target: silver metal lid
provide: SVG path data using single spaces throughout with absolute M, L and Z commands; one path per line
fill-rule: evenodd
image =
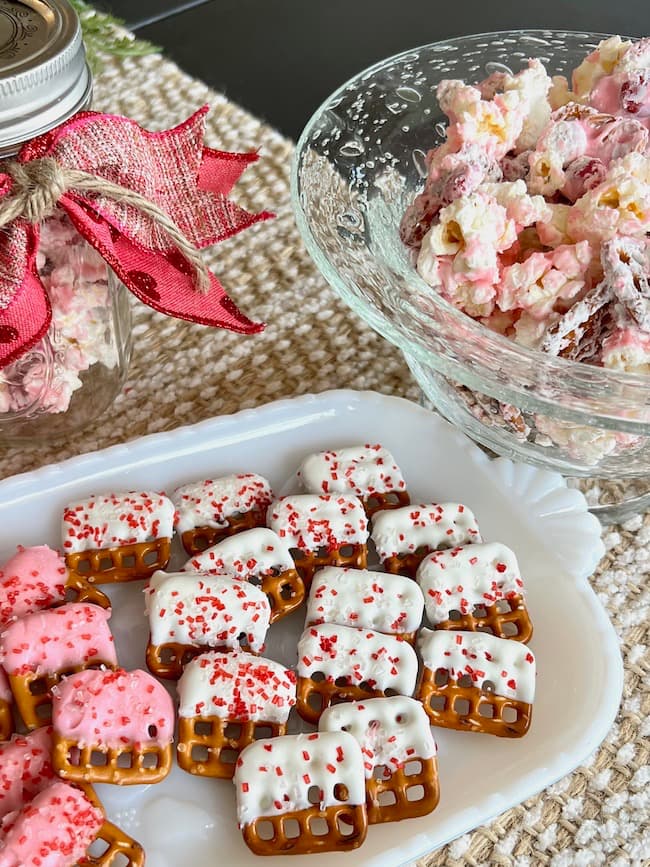
M 67 0 L 0 0 L 0 158 L 16 152 L 22 143 L 54 127 L 89 104 L 92 86 L 91 75 L 86 62 L 79 19 Z

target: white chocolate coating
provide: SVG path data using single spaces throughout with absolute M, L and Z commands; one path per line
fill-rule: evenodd
M 186 665 L 177 685 L 179 697 L 179 716 L 188 718 L 216 716 L 226 720 L 245 721 L 264 721 L 272 723 L 286 723 L 291 707 L 296 703 L 296 674 L 275 661 L 258 657 L 248 653 L 230 653 L 208 652 L 197 657 Z
M 471 510 L 462 504 L 456 503 L 409 505 L 398 509 L 381 511 L 373 515 L 372 539 L 382 561 L 400 554 L 413 553 L 422 545 L 434 550 L 443 549 L 482 541 L 476 520 Z
M 237 762 L 233 781 L 236 791 L 238 820 L 240 828 L 263 816 L 274 816 L 308 809 L 314 806 L 309 799 L 309 789 L 316 785 L 320 790 L 320 809 L 341 804 L 357 806 L 365 803 L 365 781 L 361 749 L 353 736 L 344 732 L 316 732 L 255 741 L 241 752 Z M 346 787 L 348 796 L 343 803 L 335 797 L 334 789 L 337 784 Z
M 244 633 L 250 649 L 258 652 L 263 649 L 270 618 L 270 608 L 267 597 L 258 587 L 243 581 L 223 576 L 210 577 L 186 572 L 168 573 L 157 571 L 153 575 L 145 592 L 146 609 L 149 619 L 152 645 L 175 643 L 192 646 L 226 647 L 235 650 L 240 648 L 239 636 Z
M 363 682 L 368 683 L 371 688 L 383 691 L 390 689 L 402 695 L 411 695 L 414 691 L 418 668 L 417 656 L 412 646 L 405 641 L 370 630 L 325 623 L 307 628 L 303 633 L 298 644 L 298 677 L 310 678 L 317 672 L 322 672 L 329 683 L 340 677 L 347 677 L 352 685 L 358 685 Z
M 524 589 L 516 557 L 513 551 L 501 543 L 479 543 L 435 552 L 424 559 L 417 572 L 416 579 L 424 594 L 427 617 L 432 624 L 449 620 L 449 612 L 455 610 L 468 615 L 476 605 L 489 606 L 494 605 L 496 601 L 524 595 Z
M 526 645 L 516 641 L 499 638 L 488 633 L 421 629 L 418 645 L 425 667 L 434 672 L 438 669 L 447 669 L 452 680 L 469 674 L 475 687 L 480 688 L 485 681 L 490 681 L 494 686 L 494 694 L 532 704 L 534 699 L 536 666 L 534 655 Z
M 368 538 L 368 524 L 363 506 L 358 497 L 303 494 L 279 498 L 272 503 L 267 512 L 267 524 L 272 529 L 291 546 L 310 553 L 322 547 L 333 550 L 346 545 L 365 544 Z
M 326 567 L 316 572 L 313 579 L 307 604 L 306 626 L 325 622 L 374 630 L 378 632 L 393 634 L 412 633 L 418 629 L 422 619 L 424 600 L 419 586 L 409 578 L 374 571 L 335 567 Z
M 89 550 L 118 547 L 172 537 L 175 510 L 172 501 L 162 494 L 147 491 L 93 495 L 84 501 L 69 504 L 64 509 L 62 527 L 63 548 L 65 553 L 75 553 Z
M 364 445 L 323 452 L 310 455 L 302 463 L 297 474 L 302 483 L 304 490 L 313 494 L 353 494 L 361 498 L 369 497 L 374 493 L 400 492 L 406 490 L 406 484 L 401 472 L 390 452 L 380 445 Z
M 233 535 L 189 559 L 182 570 L 202 572 L 210 574 L 223 574 L 245 580 L 270 574 L 274 572 L 281 573 L 294 568 L 294 562 L 291 556 L 287 542 L 279 537 L 275 532 L 267 528 L 253 528 Z
M 213 480 L 205 480 L 187 484 L 176 489 L 171 497 L 178 514 L 176 525 L 178 532 L 182 533 L 200 527 L 222 528 L 228 526 L 228 518 L 257 509 L 265 511 L 273 497 L 269 481 L 254 473 L 227 475 Z
M 374 767 L 385 765 L 392 772 L 404 767 L 406 763 L 417 758 L 427 760 L 437 755 L 437 747 L 432 734 L 428 717 L 421 702 L 405 696 L 392 696 L 385 698 L 378 698 L 357 702 L 348 702 L 329 707 L 322 714 L 319 721 L 319 731 L 345 731 L 353 735 L 360 745 L 364 759 L 365 777 L 371 779 Z

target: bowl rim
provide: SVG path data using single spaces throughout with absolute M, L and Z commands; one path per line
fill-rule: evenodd
M 577 30 L 558 30 L 551 28 L 528 28 L 467 34 L 416 46 L 377 61 L 349 78 L 324 99 L 308 120 L 294 148 L 290 173 L 291 200 L 295 219 L 302 239 L 312 259 L 326 280 L 361 317 L 382 336 L 402 351 L 405 336 L 401 327 L 378 312 L 374 305 L 348 287 L 346 280 L 326 255 L 321 255 L 322 250 L 311 229 L 300 195 L 300 171 L 302 159 L 318 121 L 331 104 L 383 69 L 407 60 L 414 54 L 448 45 L 466 47 L 468 42 L 484 39 L 509 38 L 520 40 L 524 37 L 548 44 L 548 38 L 581 37 L 598 41 L 609 38 L 614 34 Z M 556 376 L 569 375 L 576 382 L 596 376 L 600 378 L 603 395 L 612 387 L 633 391 L 645 397 L 650 405 L 650 375 L 621 371 L 550 355 L 518 343 L 490 329 L 455 307 L 424 281 L 413 267 L 409 277 L 415 287 L 421 289 L 434 306 L 439 307 L 450 320 L 460 325 L 468 340 L 489 341 L 506 361 L 508 356 L 532 365 L 539 365 L 540 359 Z M 569 420 L 585 414 L 614 420 L 624 429 L 638 431 L 640 425 L 646 426 L 648 422 L 584 406 L 553 413 Z M 426 365 L 430 365 L 432 352 L 409 335 L 409 352 Z M 421 322 L 426 322 L 426 316 L 411 307 L 409 313 Z M 638 41 L 640 37 L 619 35 L 622 40 Z M 475 378 L 475 388 L 481 389 L 480 376 Z M 584 382 L 588 389 L 593 388 L 593 382 Z M 550 403 L 540 395 L 536 399 Z M 513 395 L 517 389 L 509 389 Z

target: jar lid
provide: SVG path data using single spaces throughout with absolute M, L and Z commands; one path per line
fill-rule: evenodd
M 92 87 L 91 75 L 87 65 L 78 16 L 67 0 L 0 0 L 0 158 L 16 152 L 22 143 L 56 126 L 87 105 Z

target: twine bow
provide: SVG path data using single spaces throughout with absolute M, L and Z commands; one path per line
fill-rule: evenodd
M 252 215 L 226 198 L 242 171 L 258 156 L 212 150 L 203 146 L 205 107 L 179 126 L 161 133 L 149 133 L 128 119 L 86 111 L 24 146 L 16 160 L 0 163 L 0 366 L 4 366 L 28 350 L 44 335 L 51 321 L 50 303 L 35 266 L 40 223 L 62 208 L 86 241 L 98 251 L 125 285 L 145 303 L 168 315 L 251 334 L 263 328 L 243 316 L 205 265 L 198 249 L 221 241 L 271 215 L 267 212 Z

